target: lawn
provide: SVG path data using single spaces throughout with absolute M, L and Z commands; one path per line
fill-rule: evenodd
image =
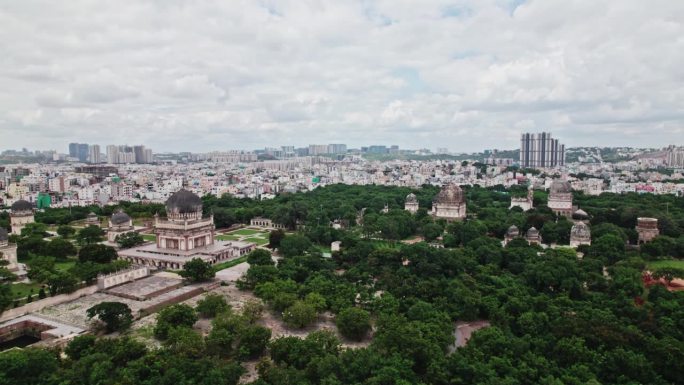
M 247 255 L 232 260 L 217 264 L 212 267 L 215 272 L 218 271 L 235 266 L 239 264 L 247 261 Z
M 76 264 L 76 261 L 77 260 L 73 259 L 71 260 L 56 262 L 55 264 L 55 268 L 59 271 L 67 271 Z
M 239 229 L 241 230 L 237 230 L 230 233 L 232 235 L 240 235 L 247 236 L 259 234 L 266 234 L 267 232 L 259 230 L 249 229 Z
M 37 295 L 41 288 L 41 284 L 35 283 L 16 283 L 11 285 L 12 295 L 13 293 L 13 298 L 17 299 L 27 297 L 31 293 L 31 289 L 33 289 L 33 294 L 35 297 L 35 299 L 38 299 Z
M 660 268 L 677 268 L 684 269 L 684 260 L 660 260 L 656 261 L 652 261 L 647 263 L 647 269 L 652 270 Z
M 146 241 L 156 241 L 156 235 L 152 234 L 142 234 L 142 238 Z
M 377 247 L 383 249 L 381 248 L 390 249 L 395 249 L 400 248 L 401 244 L 398 242 L 392 242 L 377 240 L 373 240 L 372 243 Z
M 233 235 L 217 235 L 216 238 L 217 240 L 228 241 L 235 240 L 239 240 L 241 237 Z
M 251 238 L 246 238 L 241 241 L 247 242 L 251 242 L 261 246 L 265 245 L 269 243 L 269 240 L 264 238 L 253 237 Z

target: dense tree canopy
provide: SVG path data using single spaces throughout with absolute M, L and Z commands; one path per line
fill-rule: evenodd
M 334 319 L 340 334 L 349 339 L 367 338 L 368 346 L 345 349 L 332 331 L 315 331 L 305 337 L 271 337 L 271 330 L 260 325 L 261 304 L 251 303 L 240 312 L 222 308 L 220 299 L 205 301 L 207 314 L 215 315 L 206 338 L 192 328 L 198 318 L 193 308 L 176 304 L 160 311 L 153 334 L 164 343 L 161 348 L 150 350 L 129 339 L 98 340 L 78 338 L 67 349 L 67 359 L 46 351 L 27 350 L 8 356 L 0 353 L 0 383 L 18 383 L 28 372 L 26 384 L 44 377 L 48 383 L 179 383 L 235 383 L 244 370 L 238 362 L 255 359 L 259 378 L 253 385 L 300 384 L 417 384 L 434 385 L 477 384 L 680 384 L 684 366 L 684 292 L 670 292 L 660 284 L 645 288 L 642 278 L 645 268 L 667 281 L 682 274 L 681 270 L 652 262 L 676 263 L 681 257 L 684 198 L 633 194 L 590 196 L 575 194 L 576 201 L 590 216 L 593 245 L 580 247 L 583 258 L 567 247 L 570 221 L 556 215 L 546 207 L 547 193 L 535 191 L 533 211 L 509 210 L 511 193 L 500 186 L 465 188 L 469 217 L 466 221 L 447 224 L 431 219 L 423 210 L 414 216 L 402 211 L 403 199 L 410 189 L 375 186 L 331 186 L 303 194 L 285 194 L 264 202 L 227 197 L 204 197 L 205 210 L 212 210 L 223 225 L 247 221 L 254 216 L 266 216 L 299 231 L 280 240 L 281 259 L 274 266 L 263 252 L 250 256 L 250 267 L 238 286 L 259 296 L 276 319 L 295 328 L 314 324 L 319 319 Z M 637 216 L 655 216 L 662 225 L 662 236 L 647 246 L 636 247 L 634 228 Z M 543 248 L 519 238 L 502 247 L 501 241 L 510 224 L 524 231 L 535 225 L 547 239 L 558 244 L 553 248 Z M 485 320 L 491 325 L 475 332 L 466 346 L 456 348 L 456 323 Z M 400 242 L 418 233 L 435 240 L 442 234 L 444 248 Z M 427 186 L 415 192 L 423 208 L 428 208 L 437 188 Z M 326 259 L 318 250 L 333 240 L 341 240 L 341 251 Z M 55 259 L 36 258 L 37 276 L 43 269 L 49 279 Z M 329 228 L 334 219 L 346 226 L 341 230 Z

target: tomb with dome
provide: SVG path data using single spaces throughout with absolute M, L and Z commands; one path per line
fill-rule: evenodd
M 530 245 L 535 244 L 542 245 L 542 238 L 540 232 L 534 227 L 532 227 L 528 229 L 526 233 L 525 238 Z
M 203 216 L 203 205 L 200 197 L 188 190 L 181 189 L 170 197 L 166 202 L 166 219 L 156 215 L 154 219 L 154 232 L 156 236 L 156 243 L 119 251 L 119 257 L 138 265 L 143 265 L 161 268 L 182 269 L 185 263 L 195 258 L 201 259 L 212 264 L 239 257 L 248 253 L 256 248 L 255 243 L 235 241 L 220 241 L 215 239 L 215 228 L 213 215 Z
M 411 193 L 406 196 L 405 203 L 405 210 L 410 212 L 414 214 L 418 211 L 419 207 L 419 203 L 417 198 L 415 194 Z
M 119 210 L 110 217 L 109 221 L 109 225 L 107 229 L 107 240 L 112 243 L 116 242 L 116 238 L 120 235 L 122 235 L 130 232 L 134 232 L 134 228 L 132 218 L 122 210 Z
M 464 220 L 466 216 L 466 203 L 465 196 L 461 187 L 454 183 L 449 183 L 443 187 L 433 200 L 432 205 L 432 216 L 437 219 L 444 219 L 448 221 Z
M 9 234 L 5 228 L 0 227 L 0 249 L 1 259 L 7 262 L 6 268 L 12 272 L 16 272 L 19 268 L 17 260 L 17 245 L 9 242 Z
M 577 221 L 571 228 L 570 239 L 570 247 L 577 247 L 581 245 L 591 245 L 591 233 L 589 227 L 585 222 L 581 221 Z
M 504 246 L 506 245 L 514 239 L 520 237 L 520 231 L 518 227 L 514 225 L 511 225 L 506 232 L 504 236 L 504 243 L 503 241 Z
M 25 200 L 18 200 L 11 205 L 10 222 L 11 224 L 12 234 L 20 235 L 22 230 L 27 224 L 34 223 L 34 216 L 33 205 L 29 202 Z
M 573 202 L 572 189 L 568 181 L 559 179 L 553 181 L 549 189 L 549 195 L 547 205 L 555 214 L 570 217 L 573 213 Z

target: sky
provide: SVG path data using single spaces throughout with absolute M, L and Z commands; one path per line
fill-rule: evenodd
M 568 146 L 614 146 L 659 147 L 671 144 L 684 145 L 684 0 L 454 0 L 232 0 L 228 1 L 140 0 L 1 1 L 0 7 L 0 148 L 54 149 L 65 153 L 69 142 L 100 144 L 144 144 L 158 152 L 175 151 L 198 152 L 262 148 L 267 146 L 345 143 L 352 147 L 375 144 L 398 145 L 402 148 L 444 148 L 458 152 L 519 148 L 520 133 L 548 131 Z

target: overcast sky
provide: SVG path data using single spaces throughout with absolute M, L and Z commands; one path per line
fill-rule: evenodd
M 157 151 L 201 151 L 262 148 L 266 146 L 346 143 L 351 147 L 372 144 L 396 144 L 403 148 L 445 147 L 453 151 L 479 151 L 486 148 L 517 149 L 521 131 L 549 131 L 568 145 L 645 146 L 684 145 L 684 0 L 480 0 L 464 1 L 412 0 L 358 1 L 258 0 L 191 1 L 175 0 L 141 1 L 23 0 L 0 2 L 0 148 L 54 149 L 66 153 L 69 141 L 106 144 L 143 143 Z

